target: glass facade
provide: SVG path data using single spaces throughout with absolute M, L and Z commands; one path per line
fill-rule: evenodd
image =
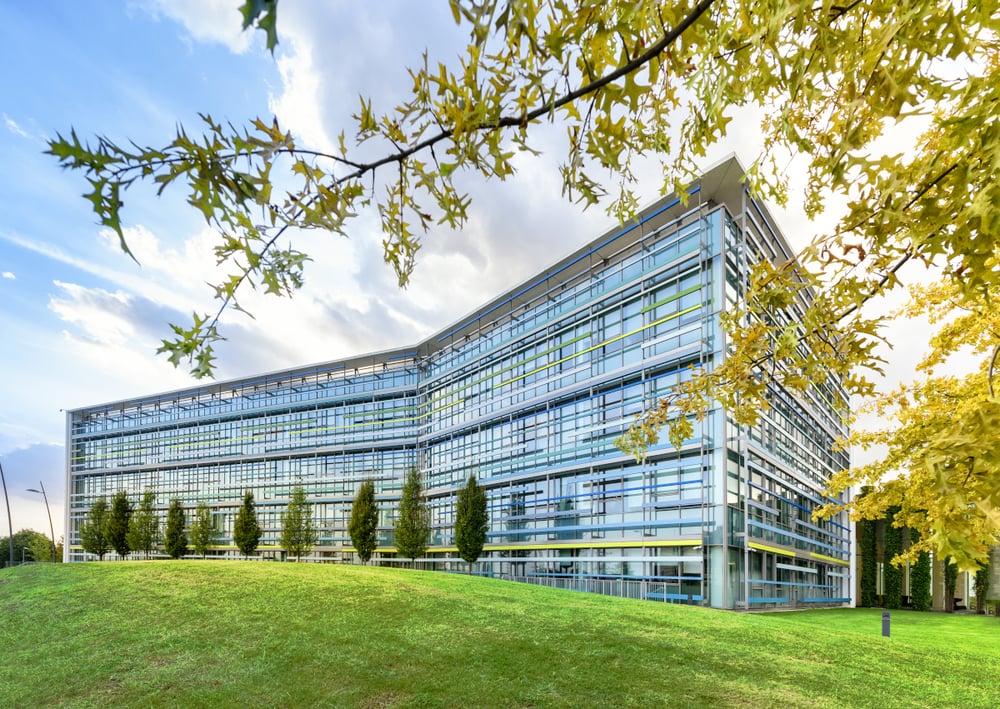
M 740 301 L 750 262 L 787 257 L 788 249 L 765 210 L 744 192 L 735 160 L 707 172 L 685 201 L 670 197 L 461 321 L 415 346 L 245 379 L 68 412 L 68 557 L 83 561 L 78 528 L 94 500 L 125 488 L 136 500 L 145 488 L 153 489 L 162 512 L 177 497 L 192 511 L 201 502 L 213 508 L 219 541 L 215 556 L 238 556 L 232 541 L 233 522 L 245 490 L 254 493 L 264 534 L 261 553 L 279 559 L 279 519 L 293 487 L 302 485 L 313 507 L 321 538 L 310 558 L 319 561 L 353 561 L 347 528 L 352 500 L 361 481 L 374 480 L 381 510 L 378 563 L 395 564 L 392 528 L 403 479 L 413 465 L 421 471 L 431 511 L 431 547 L 417 564 L 429 569 L 467 570 L 452 544 L 456 493 L 472 473 L 487 490 L 491 529 L 476 572 L 519 581 L 632 597 L 734 608 L 836 605 L 848 602 L 850 537 L 846 518 L 814 523 L 810 512 L 825 501 L 823 482 L 849 460 L 831 444 L 844 431 L 845 391 L 832 381 L 802 397 L 773 389 L 771 408 L 754 429 L 738 428 L 720 408 L 695 425 L 695 434 L 678 449 L 664 441 L 640 464 L 613 445 L 645 405 L 691 375 L 692 367 L 710 368 L 727 354 L 718 313 Z

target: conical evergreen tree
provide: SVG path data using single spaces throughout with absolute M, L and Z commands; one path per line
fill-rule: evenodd
M 125 491 L 120 489 L 112 498 L 111 508 L 106 521 L 106 535 L 109 543 L 115 550 L 119 557 L 123 558 L 128 555 L 130 548 L 127 538 L 132 511 L 132 506 Z
M 307 502 L 304 490 L 300 485 L 294 489 L 285 513 L 281 515 L 282 528 L 280 543 L 288 555 L 295 557 L 297 562 L 304 554 L 309 553 L 317 542 L 318 536 L 312 516 L 312 506 Z
M 253 494 L 248 491 L 245 495 L 240 509 L 237 514 L 234 525 L 234 542 L 245 557 L 254 553 L 258 547 L 262 532 L 257 517 Z
M 455 522 L 455 540 L 460 556 L 471 565 L 478 559 L 482 552 L 485 543 L 488 527 L 487 504 L 486 495 L 484 489 L 478 485 L 475 476 L 471 475 L 466 484 L 458 493 Z
M 108 511 L 106 499 L 100 498 L 93 503 L 87 517 L 80 530 L 81 545 L 86 552 L 98 555 L 100 561 L 103 557 L 111 547 L 106 534 Z
M 356 497 L 352 505 L 351 519 L 349 525 L 349 532 L 352 543 L 359 557 L 363 563 L 367 563 L 377 547 L 378 506 L 375 497 L 374 483 L 369 480 L 361 484 Z
M 204 559 L 216 536 L 210 509 L 206 504 L 200 503 L 196 510 L 194 523 L 191 525 L 190 536 L 191 546 L 194 552 L 200 555 Z
M 426 552 L 430 530 L 430 517 L 428 507 L 423 497 L 421 480 L 419 471 L 414 468 L 409 471 L 403 488 L 396 519 L 395 530 L 395 541 L 398 558 L 408 558 L 413 561 Z
M 185 530 L 185 516 L 183 508 L 179 499 L 173 499 L 167 513 L 166 529 L 164 539 L 165 550 L 170 557 L 178 559 L 184 556 L 187 552 L 188 539 Z
M 159 533 L 159 522 L 155 509 L 155 495 L 152 490 L 146 489 L 139 505 L 132 514 L 126 539 L 131 550 L 138 552 L 143 552 L 146 559 L 158 541 Z

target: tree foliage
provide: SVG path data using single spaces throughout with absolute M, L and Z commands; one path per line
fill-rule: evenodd
M 33 533 L 28 544 L 32 560 L 36 562 L 52 562 L 54 552 L 52 539 L 44 534 L 35 532 L 31 530 Z M 56 561 L 60 560 L 56 557 Z
M 997 543 L 1000 529 L 1000 441 L 994 433 L 1000 429 L 1000 402 L 992 397 L 997 339 L 1000 332 L 1000 312 L 992 308 L 1000 289 L 989 289 L 989 300 L 977 303 L 962 300 L 961 287 L 948 282 L 913 288 L 912 300 L 898 312 L 902 316 L 926 316 L 937 328 L 929 350 L 918 366 L 925 378 L 873 398 L 861 411 L 875 415 L 884 424 L 883 428 L 853 431 L 848 443 L 867 449 L 878 447 L 886 452 L 872 462 L 835 475 L 829 486 L 836 494 L 850 486 L 868 485 L 874 493 L 856 499 L 855 513 L 871 519 L 898 505 L 897 521 L 920 531 L 920 542 L 913 544 L 901 558 L 911 562 L 922 552 L 931 550 L 967 569 L 987 560 L 989 547 Z M 979 371 L 965 377 L 937 373 L 957 351 L 983 356 Z
M 109 514 L 107 502 L 104 498 L 99 498 L 92 505 L 85 520 L 80 529 L 80 537 L 81 545 L 85 552 L 96 554 L 102 562 L 103 557 L 111 548 L 111 544 L 107 534 L 107 521 Z
M 1000 91 L 1000 2 L 755 0 L 664 2 L 537 2 L 526 0 L 451 0 L 455 21 L 469 33 L 468 46 L 457 67 L 433 62 L 427 52 L 410 72 L 412 92 L 381 114 L 371 98 L 361 98 L 351 128 L 340 131 L 337 150 L 326 154 L 302 145 L 274 120 L 255 119 L 240 128 L 202 116 L 204 136 L 192 137 L 182 126 L 168 145 L 119 144 L 105 136 L 82 142 L 74 131 L 50 141 L 49 150 L 64 166 L 83 172 L 95 214 L 130 254 L 121 222 L 126 191 L 150 181 L 159 191 L 182 184 L 190 202 L 219 233 L 215 255 L 228 272 L 214 287 L 219 306 L 179 326 L 160 348 L 175 365 L 187 360 L 198 377 L 211 374 L 221 315 L 248 286 L 288 295 L 300 287 L 308 256 L 289 245 L 290 229 L 319 228 L 342 234 L 361 208 L 377 209 L 384 232 L 384 258 L 404 285 L 411 274 L 422 235 L 440 226 L 461 230 L 471 207 L 461 179 L 468 174 L 503 180 L 513 175 L 517 154 L 533 153 L 532 133 L 543 120 L 565 129 L 559 172 L 564 195 L 587 206 L 605 200 L 611 213 L 628 220 L 636 210 L 634 162 L 650 155 L 662 161 L 663 191 L 683 192 L 708 148 L 724 137 L 737 109 L 761 108 L 761 152 L 748 180 L 754 194 L 782 203 L 789 197 L 785 166 L 794 155 L 807 169 L 800 195 L 811 217 L 835 200 L 847 204 L 830 229 L 820 229 L 796 261 L 758 264 L 742 306 L 726 315 L 728 359 L 710 372 L 699 372 L 651 407 L 619 444 L 639 456 L 665 432 L 676 445 L 691 435 L 693 423 L 719 401 L 738 424 L 752 424 L 765 407 L 770 383 L 803 394 L 835 374 L 854 395 L 875 396 L 871 374 L 880 372 L 880 319 L 867 304 L 901 285 L 901 269 L 909 262 L 935 266 L 956 307 L 994 308 L 1000 235 L 1000 136 L 995 120 Z M 982 542 L 996 535 L 1000 469 L 989 428 L 1000 419 L 1000 406 L 979 382 L 978 397 L 946 426 L 929 432 L 895 489 L 879 485 L 855 514 L 877 519 L 893 504 L 903 507 L 904 522 L 923 531 L 921 544 L 970 568 L 983 561 Z M 276 41 L 276 0 L 247 0 L 242 23 L 265 31 L 272 51 Z M 918 497 L 935 490 L 941 503 L 923 507 L 924 520 L 896 492 L 913 485 Z M 781 314 L 794 299 L 811 294 L 800 323 L 787 324 Z M 898 142 L 915 124 L 923 131 L 896 153 L 885 150 L 887 136 Z M 969 524 L 959 514 L 963 504 L 979 511 Z M 932 395 L 915 384 L 914 399 Z
M 116 552 L 120 558 L 126 557 L 131 550 L 128 540 L 128 533 L 132 512 L 132 506 L 126 491 L 120 490 L 112 497 L 111 508 L 106 523 L 106 534 L 110 545 Z
M 190 529 L 190 543 L 193 551 L 205 558 L 209 549 L 215 541 L 217 536 L 210 509 L 206 504 L 202 503 L 196 508 L 195 517 Z
M 459 490 L 456 507 L 455 524 L 455 540 L 460 557 L 471 565 L 480 557 L 485 544 L 488 527 L 487 501 L 485 490 L 478 485 L 475 475 L 470 475 L 465 486 Z
M 155 493 L 150 489 L 146 489 L 138 506 L 133 512 L 129 524 L 127 539 L 130 549 L 138 552 L 142 552 L 147 559 L 159 540 L 159 520 L 155 507 Z
M 265 32 L 267 39 L 267 47 L 273 53 L 274 49 L 278 42 L 276 27 L 277 0 L 248 0 L 239 8 L 243 18 L 242 28 L 245 30 L 252 26 Z
M 348 530 L 353 547 L 363 563 L 367 563 L 370 559 L 378 545 L 377 532 L 379 514 L 373 481 L 369 480 L 361 484 L 352 505 L 351 514 Z
M 318 535 L 312 514 L 312 506 L 307 502 L 304 489 L 300 486 L 296 486 L 293 491 L 286 510 L 281 516 L 282 528 L 279 543 L 284 548 L 288 555 L 295 557 L 297 562 L 304 554 L 309 553 L 318 541 Z
M 258 546 L 262 535 L 262 531 L 257 518 L 256 509 L 252 492 L 247 491 L 244 496 L 243 502 L 236 516 L 234 523 L 234 542 L 245 557 L 254 553 Z
M 13 534 L 13 541 L 16 556 L 14 560 L 15 564 L 20 564 L 22 550 L 26 549 L 24 560 L 34 562 L 46 562 L 51 561 L 52 553 L 52 539 L 41 532 L 29 529 L 23 529 Z M 9 551 L 10 542 L 8 536 L 0 538 L 0 549 L 4 550 L 0 558 L 0 568 L 5 568 L 9 562 Z M 62 558 L 57 558 L 58 562 Z
M 164 547 L 167 554 L 174 559 L 178 559 L 184 556 L 188 550 L 188 538 L 186 532 L 186 522 L 184 509 L 179 499 L 175 498 L 171 502 L 167 514 L 164 538 Z
M 420 472 L 417 468 L 412 468 L 407 475 L 397 513 L 395 528 L 395 542 L 398 557 L 414 560 L 426 552 L 430 530 L 430 513 L 423 495 Z

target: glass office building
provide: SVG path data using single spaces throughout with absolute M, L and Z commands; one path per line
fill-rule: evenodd
M 321 534 L 310 560 L 335 562 L 355 561 L 347 529 L 352 500 L 362 480 L 374 480 L 381 511 L 378 564 L 410 563 L 395 558 L 392 527 L 404 476 L 414 466 L 421 471 L 431 511 L 431 546 L 417 565 L 429 569 L 466 570 L 453 545 L 456 492 L 473 473 L 487 490 L 490 525 L 485 551 L 474 570 L 495 577 L 614 595 L 732 608 L 809 607 L 847 604 L 850 593 L 850 530 L 845 516 L 817 523 L 810 513 L 825 500 L 824 481 L 849 461 L 832 444 L 845 430 L 846 392 L 833 380 L 801 396 L 773 389 L 771 408 L 755 428 L 737 427 L 720 408 L 695 425 L 695 434 L 679 449 L 664 441 L 639 464 L 613 444 L 641 410 L 700 367 L 710 369 L 727 355 L 718 314 L 741 299 L 749 264 L 760 258 L 785 260 L 791 253 L 766 209 L 746 193 L 739 164 L 733 158 L 707 172 L 685 200 L 667 198 L 640 214 L 636 222 L 615 229 L 440 332 L 413 346 L 70 411 L 67 420 L 68 560 L 91 559 L 79 546 L 79 528 L 94 500 L 125 489 L 136 501 L 146 488 L 155 490 L 162 514 L 173 497 L 192 511 L 200 502 L 211 506 L 218 534 L 217 556 L 238 556 L 232 542 L 233 520 L 246 490 L 254 493 L 264 533 L 261 555 L 279 559 L 280 516 L 295 485 L 304 487 Z

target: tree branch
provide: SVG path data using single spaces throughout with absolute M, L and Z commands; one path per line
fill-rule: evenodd
M 669 31 L 645 52 L 608 74 L 565 94 L 558 99 L 519 116 L 505 116 L 491 122 L 483 122 L 471 128 L 470 132 L 495 130 L 503 128 L 519 126 L 550 114 L 559 108 L 576 100 L 594 93 L 647 64 L 666 50 L 710 8 L 715 0 L 701 0 L 678 25 Z M 330 186 L 335 188 L 344 183 L 374 172 L 380 167 L 395 162 L 400 164 L 414 154 L 454 136 L 456 132 L 454 128 L 445 128 L 435 135 L 369 163 L 357 164 L 354 171 L 332 180 Z M 259 253 L 260 257 L 266 254 L 291 225 L 286 223 L 267 241 Z M 233 298 L 227 295 L 209 324 L 209 332 L 214 328 Z M 242 274 L 233 289 L 234 294 L 249 276 L 250 270 L 246 269 Z M 299 213 L 313 202 L 312 198 L 305 201 Z M 342 159 L 334 158 L 340 162 L 347 162 Z

